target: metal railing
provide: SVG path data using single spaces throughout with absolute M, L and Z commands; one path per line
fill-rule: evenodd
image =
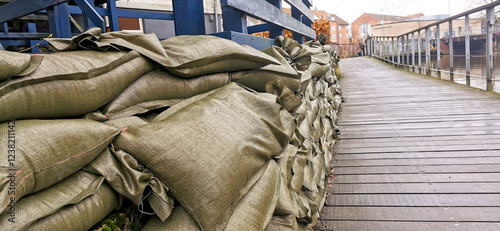
M 404 67 L 413 72 L 424 73 L 430 76 L 432 71 L 436 72 L 438 78 L 441 78 L 441 72 L 448 73 L 450 77 L 450 81 L 454 81 L 455 74 L 465 76 L 467 86 L 471 86 L 471 78 L 481 78 L 486 79 L 486 90 L 490 91 L 493 90 L 495 60 L 494 51 L 494 26 L 496 21 L 495 14 L 495 7 L 500 5 L 500 1 L 496 1 L 491 3 L 436 22 L 419 28 L 397 36 L 376 36 L 370 37 L 366 40 L 367 46 L 367 52 L 369 56 L 379 59 L 392 64 L 398 67 Z M 486 76 L 477 76 L 471 75 L 471 42 L 470 15 L 482 12 L 486 10 L 485 29 L 485 36 L 484 34 L 485 46 Z M 454 70 L 454 44 L 453 21 L 465 16 L 465 69 L 466 73 L 459 73 Z M 447 40 L 449 49 L 449 70 L 445 70 L 441 68 L 441 42 Z M 437 58 L 435 69 L 431 69 L 431 27 L 436 27 L 435 31 L 438 39 L 434 39 Z M 448 35 L 444 38 L 440 38 L 440 25 L 448 23 Z M 422 60 L 422 50 L 425 55 L 425 60 Z M 422 68 L 422 61 L 426 64 Z
M 358 45 L 350 43 L 332 43 L 331 45 L 331 49 L 335 51 L 340 58 L 345 58 L 354 57 L 358 56 Z

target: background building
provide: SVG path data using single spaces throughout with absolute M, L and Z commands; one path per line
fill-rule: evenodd
M 412 19 L 424 16 L 422 13 L 406 16 L 385 15 L 381 14 L 364 13 L 354 21 L 351 25 L 352 36 L 353 42 L 360 38 L 365 39 L 368 35 L 372 35 L 373 31 L 372 32 L 372 27 L 376 25 L 388 24 L 391 23 L 404 21 L 408 21 Z

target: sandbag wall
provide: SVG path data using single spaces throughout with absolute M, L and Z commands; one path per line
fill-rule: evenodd
M 122 32 L 100 33 L 100 29 L 92 29 L 70 39 L 47 39 L 54 53 L 38 55 L 0 52 L 0 144 L 0 178 L 0 230 L 89 230 L 112 212 L 121 209 L 125 200 L 143 208 L 146 203 L 152 215 L 143 230 L 310 230 L 315 228 L 326 197 L 327 178 L 330 172 L 331 150 L 337 136 L 336 113 L 342 96 L 334 72 L 338 59 L 328 46 L 313 41 L 302 45 L 291 39 L 277 37 L 274 46 L 261 51 L 213 36 L 179 36 L 160 42 L 154 34 L 144 35 Z

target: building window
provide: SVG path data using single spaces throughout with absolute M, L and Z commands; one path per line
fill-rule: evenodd
M 332 36 L 331 34 L 331 39 L 332 41 L 336 41 L 336 36 L 334 33 Z

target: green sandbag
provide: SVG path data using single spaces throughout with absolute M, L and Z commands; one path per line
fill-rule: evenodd
M 253 48 L 245 45 L 240 45 L 233 41 L 209 35 L 201 35 L 197 36 L 177 36 L 161 41 L 162 44 L 168 58 L 168 63 L 164 65 L 168 71 L 176 75 L 184 77 L 193 77 L 207 74 L 216 73 L 233 72 L 237 71 L 257 69 L 269 64 L 281 64 L 276 59 Z
M 282 48 L 289 55 L 285 57 L 291 65 L 298 71 L 305 71 L 311 63 L 311 54 L 299 44 L 296 40 L 289 38 L 284 38 L 283 36 L 279 36 L 274 40 L 274 45 Z
M 277 158 L 277 163 L 279 164 L 281 172 L 280 176 L 281 178 L 280 183 L 280 187 L 277 205 L 273 215 L 298 215 L 296 203 L 296 192 L 292 191 L 290 185 L 293 173 L 292 172 L 292 168 L 295 157 L 297 152 L 297 148 L 293 145 L 289 144 Z
M 75 119 L 71 120 L 25 120 L 0 124 L 0 143 L 15 145 L 0 152 L 0 175 L 2 180 L 0 184 L 0 206 L 4 209 L 9 202 L 12 193 L 8 193 L 11 187 L 15 187 L 15 200 L 19 199 L 26 195 L 42 190 L 56 183 L 77 171 L 94 159 L 113 139 L 119 133 L 119 129 L 90 120 Z M 13 178 L 11 174 L 16 174 Z
M 92 69 L 82 68 L 81 72 L 76 72 L 85 62 L 69 63 L 65 62 L 48 64 L 48 62 L 59 60 L 64 57 L 84 55 L 80 52 L 62 53 L 52 54 L 53 58 L 62 54 L 58 59 L 45 58 L 41 66 L 30 75 L 12 80 L 0 87 L 0 104 L 4 110 L 0 110 L 0 121 L 15 119 L 38 118 L 62 118 L 82 115 L 94 111 L 116 97 L 119 93 L 140 76 L 153 68 L 152 62 L 132 51 L 128 53 L 107 52 L 107 53 L 97 52 L 86 53 L 87 58 L 93 62 L 98 61 L 100 56 L 107 57 L 114 60 L 107 65 Z M 71 71 L 53 71 L 57 69 L 67 69 Z M 114 53 L 108 57 L 108 53 Z M 53 75 L 49 77 L 51 71 Z
M 222 86 L 230 82 L 230 78 L 228 73 L 222 73 L 214 74 L 187 79 L 177 77 L 173 75 L 161 68 L 157 68 L 142 76 L 125 89 L 123 92 L 101 109 L 103 113 L 112 119 L 143 113 L 147 111 L 162 107 L 171 106 L 180 99 L 184 99 L 213 90 Z
M 284 56 L 288 54 L 279 47 L 273 46 L 262 51 L 271 56 L 279 61 L 281 63 L 279 65 L 275 65 L 271 64 L 255 70 L 231 73 L 232 80 L 260 92 L 265 92 L 266 90 L 265 86 L 269 82 L 279 80 L 283 84 L 293 91 L 299 90 L 300 84 L 300 80 L 301 76 L 287 61 Z
M 52 214 L 67 205 L 75 204 L 90 196 L 95 194 L 100 187 L 104 179 L 103 177 L 94 175 L 83 171 L 79 171 L 46 189 L 23 198 L 16 203 L 15 208 L 15 218 L 13 219 L 10 213 L 3 213 L 0 217 L 0 227 L 13 231 L 20 230 L 25 230 L 26 228 L 37 220 Z
M 196 101 L 188 99 L 170 108 L 155 118 L 149 125 L 130 127 L 113 141 L 115 146 L 131 154 L 155 173 L 171 190 L 173 196 L 192 216 L 202 229 L 215 230 L 224 228 L 237 203 L 257 179 L 252 179 L 272 156 L 279 154 L 288 143 L 294 129 L 294 121 L 289 113 L 276 103 L 277 97 L 269 94 L 258 94 L 249 92 L 236 84 L 232 83 L 206 94 L 194 97 Z
M 22 76 L 30 74 L 32 72 L 39 66 L 43 59 L 43 57 L 39 55 L 32 55 L 19 53 L 15 52 L 5 51 L 0 51 L 0 81 L 8 79 L 15 76 Z
M 228 231 L 251 230 L 264 230 L 268 225 L 273 215 L 277 202 L 281 184 L 280 181 L 280 169 L 274 160 L 270 160 L 267 165 L 264 173 L 260 179 L 254 184 L 236 206 L 234 211 L 225 228 Z
M 168 189 L 150 171 L 143 166 L 131 155 L 120 150 L 116 150 L 111 144 L 111 147 L 107 148 L 97 157 L 93 161 L 82 169 L 86 171 L 97 175 L 104 176 L 107 182 L 115 191 L 129 199 L 138 206 L 142 202 L 144 192 L 149 185 L 151 192 L 147 198 L 152 208 L 161 220 L 165 220 L 170 215 L 173 208 L 174 201 L 172 197 L 167 194 Z
M 100 30 L 95 27 L 86 31 L 82 34 L 69 39 L 46 39 L 53 50 L 62 51 L 79 50 L 79 49 L 126 51 L 133 50 L 163 66 L 170 72 L 178 76 L 187 77 L 195 77 L 208 74 L 217 73 L 223 73 L 236 71 L 256 69 L 269 64 L 280 64 L 277 60 L 255 49 L 245 45 L 240 45 L 230 40 L 208 35 L 188 36 L 186 35 L 173 37 L 160 42 L 155 34 L 140 34 L 120 31 L 101 34 Z
M 28 227 L 25 231 L 65 231 L 69 230 L 74 231 L 87 231 L 94 225 L 106 217 L 110 213 L 115 210 L 120 208 L 121 204 L 121 201 L 116 193 L 104 182 L 95 194 L 88 197 L 76 204 L 66 206 L 54 213 L 37 221 Z
M 191 217 L 185 210 L 182 206 L 177 206 L 173 211 L 171 215 L 167 220 L 163 222 L 157 217 L 152 217 L 144 227 L 141 231 L 170 231 L 174 230 L 179 231 L 199 231 L 201 230 Z
M 279 231 L 288 230 L 292 231 L 299 230 L 299 228 L 296 217 L 293 215 L 286 215 L 284 216 L 280 215 L 276 215 L 272 217 L 272 219 L 269 224 L 265 230 L 268 231 Z

